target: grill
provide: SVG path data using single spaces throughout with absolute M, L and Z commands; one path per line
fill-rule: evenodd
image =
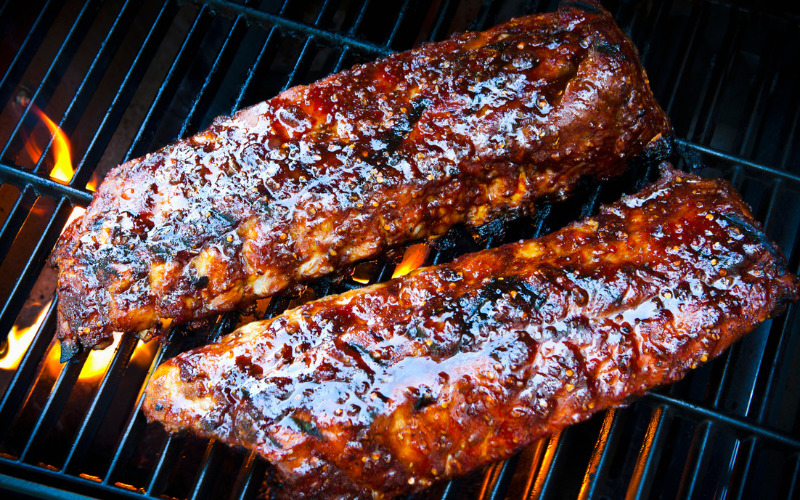
M 366 0 L 165 1 L 7 1 L 0 9 L 0 146 L 0 302 L 0 332 L 11 331 L 0 352 L 0 494 L 70 499 L 83 495 L 105 498 L 251 498 L 264 494 L 271 467 L 254 454 L 191 436 L 169 436 L 157 425 L 147 425 L 140 411 L 146 380 L 162 360 L 231 331 L 241 317 L 228 313 L 202 331 L 173 328 L 165 345 L 140 346 L 132 335 L 123 335 L 107 354 L 84 354 L 61 366 L 56 362 L 54 272 L 43 264 L 72 211 L 91 202 L 91 190 L 111 167 L 205 128 L 215 116 L 264 100 L 293 85 L 312 82 L 332 72 L 465 29 L 484 29 L 521 14 L 554 10 L 557 2 L 534 0 L 408 0 L 393 2 Z M 800 468 L 800 370 L 800 320 L 793 305 L 784 316 L 766 322 L 718 359 L 688 375 L 683 381 L 535 443 L 518 455 L 416 496 L 424 499 L 655 498 L 796 498 Z M 795 140 L 800 112 L 800 13 L 744 0 L 608 0 L 605 5 L 638 46 L 657 98 L 672 117 L 677 136 L 668 155 L 681 168 L 732 180 L 789 259 L 793 273 L 800 267 L 800 141 Z M 436 242 L 424 263 L 445 262 L 467 252 L 549 232 L 633 190 L 655 175 L 656 161 L 641 158 L 623 178 L 585 187 L 567 203 L 542 204 L 534 217 L 486 228 L 478 239 L 458 229 Z M 257 317 L 270 317 L 306 300 L 391 278 L 400 258 L 362 264 L 345 282 L 321 281 L 301 297 L 277 296 L 261 305 Z M 54 126 L 71 139 L 73 173 L 60 182 L 53 167 L 60 145 Z M 16 366 L 5 367 L 16 344 L 24 347 Z

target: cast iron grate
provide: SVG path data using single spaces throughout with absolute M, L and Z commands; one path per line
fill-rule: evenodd
M 555 9 L 556 1 L 458 1 L 296 0 L 248 1 L 204 0 L 189 4 L 149 1 L 7 1 L 0 9 L 1 54 L 0 175 L 3 204 L 0 251 L 6 288 L 1 290 L 0 331 L 9 331 L 42 274 L 43 265 L 73 206 L 86 206 L 92 198 L 86 183 L 103 176 L 111 166 L 203 129 L 214 117 L 270 97 L 281 90 L 395 51 L 466 29 L 483 29 L 517 15 Z M 421 498 L 718 498 L 793 497 L 796 493 L 800 447 L 798 373 L 800 325 L 795 305 L 784 316 L 768 322 L 718 360 L 698 370 L 677 385 L 651 394 L 626 409 L 612 410 L 533 445 L 519 455 L 427 492 Z M 613 0 L 605 3 L 639 48 L 657 97 L 674 120 L 676 131 L 673 160 L 684 168 L 727 178 L 735 184 L 788 257 L 794 273 L 800 266 L 800 155 L 796 132 L 800 110 L 800 66 L 798 17 L 754 2 Z M 0 487 L 28 494 L 71 498 L 75 493 L 110 498 L 253 498 L 269 468 L 257 456 L 189 436 L 169 436 L 146 424 L 139 410 L 147 377 L 162 360 L 231 331 L 238 319 L 231 313 L 200 334 L 174 329 L 143 370 L 132 366 L 137 340 L 123 336 L 104 375 L 86 392 L 79 380 L 87 356 L 70 361 L 48 379 L 47 360 L 53 349 L 55 314 L 51 304 L 18 368 L 10 374 L 0 404 Z M 548 232 L 630 192 L 654 175 L 655 165 L 642 163 L 620 179 L 585 189 L 571 200 L 553 207 L 544 204 L 533 218 L 514 222 L 479 243 L 459 231 L 428 255 L 426 265 L 447 261 L 462 253 Z M 51 141 L 36 162 L 19 161 L 38 107 L 46 111 L 72 140 L 76 156 L 74 177 L 66 185 L 49 178 Z M 396 264 L 382 261 L 364 268 L 370 283 L 389 279 Z M 316 297 L 363 285 L 350 279 L 339 284 L 323 281 L 313 287 Z M 276 296 L 263 314 L 274 316 L 299 299 Z M 34 231 L 27 228 L 44 205 L 44 215 Z M 28 245 L 22 259 L 13 260 L 22 244 Z

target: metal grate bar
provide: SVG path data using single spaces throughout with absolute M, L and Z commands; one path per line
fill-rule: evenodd
M 166 344 L 160 344 L 137 397 L 136 402 L 129 415 L 119 440 L 115 447 L 115 453 L 103 480 L 105 485 L 116 481 L 121 469 L 128 462 L 134 446 L 145 426 L 144 418 L 141 414 L 141 408 L 144 402 L 145 390 L 155 370 L 167 356 L 169 350 Z M 172 338 L 180 334 L 179 329 L 173 327 L 168 342 L 172 342 Z
M 48 101 L 57 83 L 62 77 L 93 21 L 100 6 L 99 0 L 89 0 L 84 5 L 55 57 L 51 63 L 41 82 L 31 97 L 30 102 L 23 110 L 21 116 L 0 153 L 0 160 L 9 157 L 10 149 L 15 139 L 19 134 L 33 106 L 40 102 Z
M 456 0 L 443 0 L 436 15 L 436 20 L 433 27 L 427 37 L 427 41 L 435 41 L 442 40 L 446 35 L 458 8 L 459 2 Z
M 19 462 L 35 462 L 44 442 L 55 425 L 68 399 L 82 369 L 86 358 L 85 354 L 78 358 L 74 358 L 63 365 L 58 377 L 52 388 L 49 396 L 19 458 Z
M 712 422 L 706 421 L 700 423 L 695 431 L 689 453 L 678 490 L 678 498 L 690 498 L 695 494 L 699 477 L 707 464 L 707 454 L 705 452 L 709 446 L 712 430 Z
M 138 52 L 105 114 L 86 151 L 77 167 L 70 183 L 71 186 L 85 186 L 91 174 L 100 160 L 137 89 L 149 65 L 156 53 L 160 43 L 167 31 L 177 11 L 177 7 L 173 1 L 166 1 L 161 8 Z
M 77 468 L 81 463 L 98 430 L 121 381 L 138 341 L 134 334 L 124 334 L 109 366 L 86 414 L 61 469 L 69 473 L 77 473 Z
M 31 187 L 27 184 L 22 190 L 0 231 L 0 263 L 4 260 L 23 224 L 27 218 L 36 200 L 36 197 Z
M 0 402 L 0 442 L 4 439 L 21 405 L 25 399 L 29 389 L 37 378 L 41 361 L 51 343 L 52 333 L 55 329 L 57 314 L 56 300 L 50 304 L 43 322 L 19 364 L 9 385 Z
M 166 486 L 167 481 L 175 463 L 179 458 L 179 453 L 183 448 L 185 441 L 185 436 L 168 436 L 160 453 L 159 458 L 146 489 L 146 494 L 152 497 L 156 497 L 160 496 Z
M 250 452 L 239 471 L 237 478 L 232 489 L 231 500 L 244 500 L 248 498 L 252 498 L 260 480 L 265 472 L 264 461 L 260 458 L 256 452 Z
M 338 60 L 333 70 L 333 73 L 337 73 L 343 70 L 348 58 L 350 55 L 349 49 L 345 47 L 346 48 L 342 49 Z
M 691 64 L 695 52 L 693 48 L 698 36 L 700 26 L 705 23 L 708 16 L 708 10 L 705 2 L 698 2 L 693 4 L 690 16 L 693 20 L 691 28 L 691 34 L 687 37 L 685 37 L 678 50 L 683 56 L 680 62 L 677 70 L 672 70 L 669 74 L 674 74 L 674 82 L 671 86 L 671 91 L 669 91 L 666 97 L 666 105 L 661 105 L 668 115 L 672 116 L 672 110 L 678 90 L 683 80 L 683 76 L 686 70 Z
M 521 452 L 517 466 L 518 468 L 525 467 L 527 470 L 524 481 L 525 483 L 520 489 L 518 486 L 519 493 L 518 498 L 528 500 L 533 498 L 532 493 L 534 489 L 539 470 L 549 443 L 551 438 L 543 438 L 530 445 Z
M 646 67 L 646 63 L 649 55 L 652 41 L 657 38 L 656 33 L 663 31 L 665 23 L 669 17 L 664 15 L 664 12 L 669 12 L 673 4 L 673 0 L 658 2 L 657 11 L 653 19 L 652 23 L 641 31 L 647 35 L 643 40 L 637 40 L 636 45 L 640 53 L 640 60 L 643 66 Z
M 384 44 L 386 47 L 391 48 L 394 42 L 402 24 L 407 14 L 411 4 L 411 0 L 404 0 L 392 29 Z
M 768 405 L 772 398 L 772 393 L 775 389 L 782 357 L 787 355 L 787 346 L 791 334 L 789 318 L 793 313 L 793 306 L 790 305 L 782 316 L 773 320 L 773 328 L 778 330 L 777 335 L 771 335 L 771 337 L 777 337 L 774 348 L 766 366 L 770 367 L 766 375 L 766 379 L 758 393 L 762 395 L 756 410 L 752 416 L 759 423 L 763 423 L 767 413 Z
M 548 489 L 552 484 L 551 480 L 555 471 L 558 456 L 560 456 L 564 441 L 563 435 L 566 430 L 563 430 L 550 437 L 547 441 L 547 446 L 542 459 L 541 465 L 534 484 L 530 492 L 527 496 L 527 500 L 540 500 L 547 497 Z
M 486 29 L 495 22 L 501 3 L 496 0 L 487 0 L 482 3 L 476 18 L 468 24 L 467 30 L 475 30 L 482 31 Z
M 722 166 L 727 164 L 731 164 L 743 166 L 760 173 L 767 174 L 773 177 L 790 181 L 800 184 L 800 176 L 789 172 L 783 171 L 748 160 L 735 155 L 730 154 L 705 146 L 693 143 L 687 140 L 679 138 L 675 138 L 675 143 L 682 158 L 694 168 L 698 169 L 704 166 Z
M 371 0 L 362 0 L 358 13 L 353 23 L 346 33 L 350 36 L 354 36 L 361 25 L 368 9 L 370 4 Z M 350 48 L 346 45 L 341 47 L 343 50 L 347 50 Z
M 203 7 L 198 13 L 181 47 L 159 89 L 155 98 L 124 159 L 126 161 L 143 155 L 154 135 L 158 125 L 163 117 L 171 99 L 178 89 L 180 82 L 197 50 L 212 19 L 210 9 Z
M 732 491 L 731 497 L 734 499 L 741 499 L 743 496 L 747 478 L 749 476 L 753 458 L 757 442 L 755 438 L 749 438 L 743 442 L 744 448 L 742 452 L 738 453 L 737 458 L 737 462 L 742 461 L 742 465 L 740 469 L 733 479 L 730 486 L 729 491 Z
M 281 89 L 286 90 L 296 85 L 300 80 L 301 75 L 305 75 L 314 59 L 317 46 L 313 35 L 306 38 L 300 54 L 297 58 L 296 62 L 288 77 L 287 81 Z M 328 19 L 331 14 L 330 8 L 331 2 L 326 0 L 314 22 L 314 26 L 316 27 L 324 23 Z
M 503 500 L 517 465 L 519 458 L 519 453 L 510 458 L 492 465 L 487 472 L 481 494 L 477 497 L 481 500 Z
M 254 81 L 260 80 L 264 70 L 275 54 L 280 40 L 280 34 L 277 27 L 273 26 L 269 29 L 267 37 L 255 60 L 250 67 L 231 110 L 231 114 L 240 109 L 248 99 L 250 90 Z M 284 0 L 278 15 L 283 15 L 290 4 L 291 0 Z
M 163 361 L 172 357 L 182 350 L 184 342 L 187 338 L 182 327 L 175 327 L 170 330 L 167 342 L 160 345 L 151 363 L 150 367 L 136 399 L 136 403 L 128 417 L 123 431 L 117 444 L 108 470 L 103 480 L 104 484 L 113 483 L 129 459 L 134 447 L 145 428 L 146 424 L 141 413 L 141 408 L 144 401 L 145 391 L 154 372 Z M 237 320 L 239 314 L 231 312 L 221 316 L 208 336 L 207 343 L 215 342 L 223 333 L 231 331 Z
M 719 100 L 722 94 L 725 82 L 730 81 L 730 75 L 736 65 L 743 38 L 743 29 L 746 20 L 737 14 L 735 19 L 731 22 L 732 26 L 723 41 L 724 52 L 719 62 L 714 61 L 710 77 L 708 79 L 711 96 L 706 93 L 697 110 L 697 118 L 695 123 L 703 123 L 693 135 L 694 140 L 703 144 L 707 144 L 711 141 L 720 110 Z
M 212 476 L 217 470 L 223 454 L 222 447 L 224 446 L 212 438 L 208 444 L 196 477 L 193 490 L 189 496 L 189 500 L 196 500 L 207 497 L 211 486 L 216 478 Z
M 198 131 L 203 114 L 208 108 L 224 78 L 227 70 L 233 61 L 235 53 L 239 47 L 243 38 L 247 31 L 247 26 L 244 16 L 237 17 L 215 59 L 201 88 L 193 100 L 188 113 L 177 136 L 178 137 L 185 137 Z
M 9 332 L 18 314 L 29 294 L 38 275 L 57 239 L 68 217 L 68 202 L 63 197 L 58 203 L 49 221 L 43 234 L 32 253 L 15 284 L 0 313 L 0 332 Z
M 298 58 L 282 89 L 284 91 L 296 85 L 301 75 L 306 73 L 316 54 L 316 44 L 314 41 L 313 37 L 308 37 L 305 42 Z
M 71 204 L 82 206 L 86 206 L 92 201 L 92 195 L 90 192 L 61 184 L 49 178 L 34 174 L 26 170 L 2 163 L 0 163 L 0 181 L 9 183 L 23 190 L 26 188 L 32 188 L 35 193 L 40 196 L 46 196 L 52 198 L 64 198 L 69 200 Z
M 21 44 L 7 71 L 0 82 L 0 102 L 7 103 L 10 99 L 13 93 L 39 48 L 63 4 L 63 0 L 48 0 L 39 12 L 37 17 L 27 35 Z
M 349 46 L 363 53 L 388 56 L 391 52 L 388 48 L 355 38 L 348 34 L 342 34 L 329 31 L 313 26 L 295 21 L 279 16 L 223 0 L 200 0 L 204 6 L 208 6 L 222 14 L 231 17 L 242 15 L 246 17 L 249 21 L 264 27 L 275 26 L 287 33 L 298 33 L 308 36 L 312 36 L 316 39 L 324 41 L 328 45 L 335 47 Z
M 792 100 L 794 101 L 791 105 L 796 109 L 794 116 L 790 123 L 792 123 L 786 136 L 784 151 L 779 164 L 781 169 L 786 169 L 787 164 L 791 155 L 791 153 L 796 143 L 794 139 L 800 120 L 800 96 L 793 92 Z
M 588 500 L 599 497 L 611 464 L 617 442 L 622 432 L 621 427 L 622 414 L 624 410 L 613 408 L 606 410 L 601 431 L 594 448 L 586 471 L 581 489 L 578 496 L 578 500 Z
M 669 408 L 662 406 L 658 406 L 651 417 L 650 422 L 634 470 L 626 495 L 626 500 L 631 500 L 643 498 L 648 498 L 658 463 L 661 457 L 660 451 L 663 447 L 672 418 Z
M 753 435 L 766 441 L 771 442 L 774 446 L 791 451 L 800 451 L 800 440 L 784 433 L 772 430 L 744 418 L 705 407 L 660 393 L 649 393 L 640 400 L 656 406 L 665 405 L 680 415 L 697 421 L 710 420 L 724 425 L 736 431 L 742 432 L 746 435 Z
M 60 121 L 57 126 L 67 134 L 71 134 L 86 109 L 92 96 L 98 87 L 103 76 L 120 46 L 141 4 L 132 0 L 126 0 L 116 17 L 114 22 L 100 46 L 100 50 L 92 62 Z M 39 173 L 45 165 L 45 160 L 55 140 L 55 136 L 51 136 L 34 169 L 34 173 Z
M 736 151 L 739 156 L 753 157 L 758 141 L 753 138 L 759 136 L 764 124 L 757 125 L 759 118 L 764 119 L 766 115 L 762 111 L 768 108 L 771 92 L 768 75 L 775 75 L 778 69 L 779 55 L 776 38 L 770 37 L 765 43 L 765 56 L 761 57 L 756 75 L 752 80 L 751 88 L 745 103 L 745 108 L 747 112 L 743 114 L 743 118 L 747 123 L 745 127 L 740 126 L 736 139 Z M 753 149 L 748 153 L 748 148 Z M 769 95 L 765 98 L 765 92 Z

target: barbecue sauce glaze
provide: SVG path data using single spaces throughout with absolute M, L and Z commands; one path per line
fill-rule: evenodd
M 345 272 L 350 265 L 411 241 L 440 235 L 457 224 L 479 225 L 494 219 L 529 213 L 534 199 L 564 197 L 585 175 L 606 178 L 622 172 L 627 158 L 642 152 L 656 137 L 672 132 L 667 117 L 653 98 L 634 47 L 604 9 L 584 3 L 563 5 L 556 13 L 521 18 L 483 32 L 466 33 L 336 74 L 310 85 L 292 88 L 271 100 L 214 121 L 208 130 L 115 168 L 100 187 L 85 215 L 65 230 L 50 261 L 59 268 L 58 332 L 64 360 L 84 348 L 103 348 L 111 343 L 113 331 L 141 331 L 144 339 L 160 333 L 165 325 L 204 319 L 334 272 Z
M 274 494 L 291 498 L 384 498 L 415 491 L 511 455 L 537 439 L 659 385 L 680 379 L 687 371 L 715 357 L 758 324 L 798 298 L 798 278 L 787 271 L 786 262 L 730 184 L 665 168 L 661 180 L 637 194 L 601 209 L 599 214 L 549 235 L 464 256 L 448 264 L 417 270 L 402 278 L 309 303 L 273 319 L 244 326 L 216 343 L 187 352 L 159 366 L 151 381 L 143 408 L 149 421 L 161 421 L 169 431 L 187 430 L 254 450 L 277 467 L 285 484 Z

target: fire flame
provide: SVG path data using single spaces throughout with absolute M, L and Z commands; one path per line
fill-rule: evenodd
M 18 366 L 21 360 L 39 329 L 51 304 L 48 302 L 43 308 L 33 325 L 26 328 L 18 328 L 15 324 L 10 330 L 7 337 L 8 349 L 4 356 L 0 360 L 0 369 L 11 370 L 15 370 Z
M 429 253 L 430 247 L 425 243 L 420 243 L 409 246 L 405 252 L 402 261 L 395 269 L 392 275 L 392 278 L 403 276 L 418 268 L 423 264 Z
M 53 137 L 53 155 L 56 163 L 50 173 L 51 178 L 64 182 L 69 182 L 74 174 L 68 140 L 64 133 L 44 112 L 34 105 L 31 105 L 31 110 L 34 111 L 45 124 Z M 41 155 L 41 149 L 30 141 L 26 141 L 26 149 L 33 160 L 37 163 Z
M 74 176 L 68 139 L 62 130 L 41 109 L 26 102 L 47 127 L 53 138 L 52 150 L 55 164 L 50 173 L 50 177 L 61 182 L 69 182 Z M 0 360 L 0 369 L 12 370 L 16 369 L 39 329 L 43 321 L 50 304 L 48 303 L 42 310 L 34 324 L 26 329 L 13 326 L 8 336 L 8 351 Z M 114 333 L 114 344 L 103 350 L 90 352 L 79 375 L 79 381 L 95 381 L 104 375 L 112 362 L 116 349 L 121 339 L 121 333 Z M 144 366 L 151 362 L 155 354 L 155 343 L 146 344 L 140 340 L 131 357 L 131 363 Z M 59 349 L 55 346 L 47 355 L 46 365 L 51 372 L 58 373 L 61 369 L 58 353 Z M 28 139 L 25 143 L 26 151 L 34 163 L 38 163 L 43 152 L 33 139 Z M 85 213 L 85 208 L 75 206 L 61 233 L 76 219 Z M 97 181 L 94 177 L 86 186 L 89 190 L 96 191 Z
M 88 381 L 99 379 L 106 373 L 114 357 L 115 352 L 122 338 L 122 334 L 118 332 L 114 332 L 114 341 L 112 345 L 102 350 L 92 350 L 89 354 L 83 367 L 79 375 L 79 380 Z M 141 366 L 145 366 L 149 364 L 155 354 L 156 342 L 145 343 L 139 340 L 130 360 L 131 364 L 136 364 Z

